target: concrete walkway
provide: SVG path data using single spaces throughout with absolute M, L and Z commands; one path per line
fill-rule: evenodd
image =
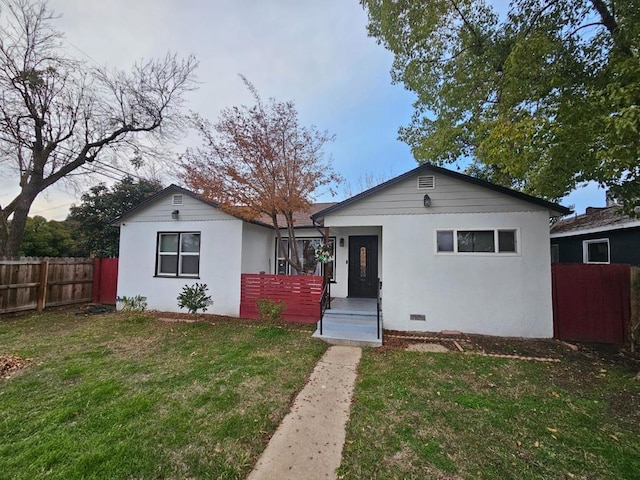
M 345 436 L 345 426 L 348 419 L 351 400 L 356 377 L 356 369 L 361 357 L 361 349 L 357 347 L 339 346 L 332 346 L 318 362 L 307 384 L 298 395 L 289 414 L 284 418 L 247 480 L 281 480 L 288 479 L 323 480 L 336 478 L 335 470 L 340 466 Z

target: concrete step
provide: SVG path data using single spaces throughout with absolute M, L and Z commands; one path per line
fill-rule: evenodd
M 366 316 L 344 315 L 325 315 L 323 318 L 323 324 L 354 325 L 371 325 L 375 327 L 377 324 L 377 316 Z M 382 324 L 382 318 L 381 321 Z
M 361 316 L 367 316 L 367 317 L 371 316 L 376 317 L 377 313 L 376 311 L 364 310 L 350 310 L 330 309 L 325 310 L 325 315 L 338 315 Z
M 378 347 L 382 345 L 382 339 L 378 339 L 375 331 L 369 332 L 365 332 L 349 330 L 338 330 L 323 328 L 323 334 L 320 336 L 319 329 L 314 332 L 313 337 L 321 339 L 332 345 L 337 345 Z
M 326 313 L 323 322 L 322 336 L 320 333 L 320 322 L 318 322 L 316 331 L 313 335 L 313 337 L 322 339 L 328 343 L 336 345 L 367 346 L 376 347 L 382 345 L 382 339 L 377 339 L 377 316 L 372 316 L 352 315 L 336 314 L 327 316 Z M 381 324 L 381 336 L 382 334 L 382 322 Z

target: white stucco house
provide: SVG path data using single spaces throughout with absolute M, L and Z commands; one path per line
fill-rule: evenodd
M 340 203 L 315 205 L 314 211 L 298 218 L 296 235 L 305 273 L 321 273 L 313 254 L 326 229 L 334 246 L 331 295 L 337 298 L 366 298 L 377 296 L 378 278 L 382 285 L 382 312 L 385 329 L 434 332 L 449 330 L 492 335 L 547 338 L 553 336 L 549 226 L 550 217 L 566 215 L 570 209 L 440 167 L 425 164 Z M 185 189 L 172 185 L 125 214 L 115 222 L 121 227 L 118 296 L 144 295 L 150 308 L 165 311 L 178 311 L 176 298 L 185 283 L 207 283 L 214 301 L 210 313 L 239 316 L 241 274 L 262 272 L 285 275 L 292 273 L 279 256 L 273 227 L 264 221 L 247 221 L 230 215 Z

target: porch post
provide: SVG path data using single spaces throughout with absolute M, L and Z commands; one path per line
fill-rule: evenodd
M 331 310 L 331 292 L 330 281 L 326 264 L 324 265 L 323 284 L 327 287 L 328 299 L 327 308 Z M 323 242 L 326 246 L 329 242 L 329 227 L 325 226 L 324 231 L 324 238 Z M 335 261 L 334 266 L 335 268 Z M 334 247 L 335 249 L 335 244 Z M 334 254 L 335 256 L 335 251 Z

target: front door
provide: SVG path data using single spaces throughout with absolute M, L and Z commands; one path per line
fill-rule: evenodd
M 376 298 L 377 294 L 378 270 L 378 240 L 377 236 L 350 236 L 349 239 L 348 297 L 355 297 Z

